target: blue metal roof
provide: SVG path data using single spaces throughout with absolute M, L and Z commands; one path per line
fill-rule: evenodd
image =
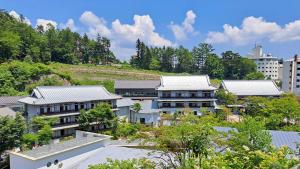
M 300 133 L 298 132 L 288 131 L 284 131 L 268 130 L 268 131 L 272 137 L 272 143 L 275 147 L 279 148 L 283 146 L 287 146 L 293 150 L 296 151 L 297 149 L 297 143 L 300 143 Z M 228 132 L 231 130 L 237 131 L 237 129 L 229 127 L 214 127 L 217 131 L 222 132 Z

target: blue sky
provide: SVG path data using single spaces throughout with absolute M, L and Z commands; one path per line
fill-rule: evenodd
M 295 54 L 300 52 L 300 15 L 299 11 L 300 1 L 296 0 L 203 0 L 112 0 L 108 1 L 86 0 L 28 0 L 24 1 L 18 0 L 0 0 L 0 8 L 12 11 L 12 15 L 22 14 L 28 19 L 34 28 L 37 24 L 45 24 L 49 22 L 55 24 L 57 28 L 61 28 L 70 27 L 71 29 L 80 33 L 86 33 L 91 37 L 95 37 L 97 33 L 110 38 L 112 42 L 112 49 L 120 59 L 128 59 L 134 52 L 134 43 L 136 38 L 140 38 L 148 44 L 156 46 L 167 45 L 175 46 L 182 45 L 186 47 L 191 48 L 201 42 L 207 42 L 212 43 L 218 54 L 226 50 L 232 50 L 243 55 L 247 54 L 256 43 L 262 44 L 266 53 L 271 53 L 275 56 L 286 58 L 290 58 Z

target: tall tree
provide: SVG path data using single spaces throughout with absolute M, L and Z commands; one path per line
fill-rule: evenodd
M 204 66 L 206 59 L 206 58 L 210 53 L 214 51 L 213 47 L 212 46 L 212 45 L 205 43 L 202 43 L 198 44 L 198 46 L 193 48 L 192 53 L 193 57 L 193 61 L 195 65 L 195 68 L 198 69 L 198 72 L 202 72 L 202 67 Z
M 202 71 L 204 74 L 208 74 L 210 78 L 212 78 L 223 79 L 224 73 L 224 67 L 222 63 L 220 58 L 215 54 L 209 54 L 206 59 L 206 60 L 202 69 Z

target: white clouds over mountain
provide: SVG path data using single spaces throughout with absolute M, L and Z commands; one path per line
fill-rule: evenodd
M 300 19 L 293 22 L 289 23 L 284 26 L 280 26 L 275 22 L 269 22 L 265 20 L 261 17 L 255 17 L 251 16 L 245 18 L 242 23 L 240 27 L 234 26 L 227 24 L 223 25 L 223 32 L 209 32 L 207 37 L 206 42 L 211 43 L 229 43 L 227 42 L 233 43 L 236 45 L 243 45 L 254 42 L 260 40 L 267 40 L 271 42 L 279 42 L 296 40 L 300 40 Z
M 66 23 L 61 23 L 60 22 L 59 27 L 63 29 L 68 28 L 73 31 L 78 31 L 79 30 L 75 24 L 74 20 L 70 18 L 71 19 L 68 19 Z
M 31 21 L 26 17 L 22 16 L 23 18 L 21 18 L 20 14 L 19 14 L 15 11 L 10 11 L 9 14 L 10 15 L 17 19 L 18 21 L 22 21 L 20 20 L 23 19 L 22 23 L 23 22 L 27 24 L 30 25 L 31 25 Z
M 134 47 L 135 43 L 138 38 L 143 41 L 148 45 L 155 46 L 169 46 L 173 45 L 171 41 L 162 37 L 159 33 L 155 32 L 155 27 L 153 21 L 149 15 L 134 15 L 133 19 L 134 23 L 132 24 L 124 24 L 118 19 L 114 20 L 111 25 L 111 27 L 108 26 L 106 21 L 102 18 L 97 16 L 90 11 L 85 11 L 80 18 L 80 22 L 86 26 L 87 26 L 88 30 L 87 34 L 91 37 L 95 38 L 99 34 L 106 37 L 110 38 L 112 43 L 112 50 L 118 55 L 122 55 L 124 58 L 126 53 L 127 58 L 134 53 Z M 130 54 L 128 53 L 133 52 Z
M 198 33 L 194 30 L 194 25 L 196 17 L 196 14 L 191 10 L 190 10 L 186 13 L 186 17 L 185 19 L 182 23 L 181 25 L 174 24 L 173 21 L 170 26 L 170 27 L 176 39 L 180 41 L 182 40 L 186 40 L 187 39 L 189 34 L 194 35 Z
M 54 20 L 41 19 L 37 19 L 36 24 L 36 26 L 44 26 L 42 27 L 46 30 L 49 29 L 48 23 L 49 24 L 50 24 L 55 28 L 57 28 L 57 22 L 53 21 Z

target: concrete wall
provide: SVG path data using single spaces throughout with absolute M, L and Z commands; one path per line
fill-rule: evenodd
M 10 165 L 11 169 L 58 169 L 60 164 L 63 166 L 59 169 L 70 169 L 76 167 L 80 162 L 81 161 L 87 158 L 91 153 L 93 151 L 96 149 L 103 147 L 107 144 L 108 140 L 103 140 L 103 141 L 95 143 L 77 148 L 75 148 L 69 151 L 54 155 L 49 156 L 41 159 L 36 160 L 32 160 L 24 157 L 13 154 L 10 154 Z M 58 160 L 58 164 L 54 165 L 54 160 Z M 51 162 L 51 166 L 47 167 L 47 162 Z
M 140 119 L 143 118 L 145 118 L 145 124 L 147 124 L 157 126 L 159 122 L 160 118 L 160 117 L 159 113 L 134 113 L 134 115 L 135 121 L 133 122 L 140 123 Z
M 116 115 L 120 118 L 118 119 L 126 119 L 126 121 L 129 121 L 130 115 L 129 113 L 130 109 L 129 107 L 119 107 L 117 108 L 120 110 L 116 111 Z

